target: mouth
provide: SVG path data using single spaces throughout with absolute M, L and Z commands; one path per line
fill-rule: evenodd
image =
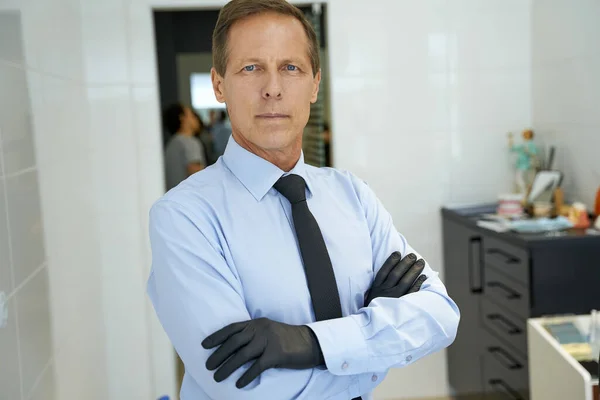
M 257 118 L 264 119 L 280 119 L 287 118 L 290 116 L 289 115 L 278 113 L 264 113 L 256 116 Z

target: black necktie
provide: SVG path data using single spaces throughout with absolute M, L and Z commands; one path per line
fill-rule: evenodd
M 332 264 L 318 223 L 309 209 L 306 200 L 306 184 L 303 177 L 292 174 L 281 178 L 275 183 L 274 188 L 290 201 L 292 208 L 292 216 L 299 245 L 316 320 L 320 321 L 342 317 L 341 305 Z M 361 400 L 359 397 L 352 400 Z

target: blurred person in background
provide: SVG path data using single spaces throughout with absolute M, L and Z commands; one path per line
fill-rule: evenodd
M 215 155 L 214 146 L 214 141 L 211 134 L 208 129 L 205 125 L 198 113 L 194 112 L 194 116 L 195 115 L 198 121 L 198 129 L 195 135 L 197 139 L 199 139 L 202 144 L 205 158 L 207 167 L 215 163 L 218 157 Z
M 215 118 L 212 125 L 211 129 L 211 133 L 214 142 L 215 154 L 217 158 L 223 155 L 229 139 L 232 133 L 231 127 L 227 123 L 227 114 L 225 110 L 215 111 Z
M 303 131 L 308 122 L 311 103 L 316 102 L 321 78 L 318 42 L 314 29 L 301 11 L 285 0 L 232 0 L 222 8 L 214 31 L 212 82 L 217 101 L 226 104 L 233 132 L 224 154 L 212 167 L 192 176 L 155 203 L 150 213 L 150 236 L 152 251 L 152 268 L 147 291 L 161 323 L 186 367 L 180 398 L 184 400 L 234 399 L 239 400 L 291 399 L 372 400 L 372 391 L 383 381 L 389 369 L 410 364 L 453 343 L 461 314 L 436 273 L 416 252 L 394 226 L 392 218 L 367 184 L 349 172 L 305 165 L 302 150 Z M 389 182 L 409 197 L 414 189 L 402 185 L 402 174 Z
M 171 135 L 165 150 L 165 167 L 166 187 L 167 191 L 173 188 L 193 174 L 202 170 L 206 165 L 205 155 L 201 141 L 195 137 L 200 128 L 200 124 L 199 120 L 193 112 L 190 107 L 177 103 L 169 106 L 163 111 L 163 122 L 167 130 Z

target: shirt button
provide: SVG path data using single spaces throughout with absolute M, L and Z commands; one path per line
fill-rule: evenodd
M 378 377 L 377 375 L 373 375 L 371 379 L 373 381 L 371 382 L 376 382 L 378 378 Z
M 410 362 L 412 360 L 412 356 L 410 355 L 408 355 L 405 360 L 407 361 L 405 362 Z
M 342 369 L 346 370 L 348 367 L 349 366 L 347 362 L 344 362 L 341 367 L 342 367 Z

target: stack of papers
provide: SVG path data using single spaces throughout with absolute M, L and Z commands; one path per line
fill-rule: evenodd
M 565 217 L 560 216 L 556 218 L 550 218 L 528 219 L 513 221 L 509 222 L 510 229 L 522 233 L 534 233 L 556 231 L 568 229 L 574 227 L 573 223 Z
M 476 222 L 478 226 L 498 232 L 514 231 L 520 233 L 538 233 L 559 231 L 571 228 L 574 226 L 566 217 L 560 216 L 556 218 L 521 219 L 517 220 L 502 220 L 498 219 L 494 220 L 480 220 Z

